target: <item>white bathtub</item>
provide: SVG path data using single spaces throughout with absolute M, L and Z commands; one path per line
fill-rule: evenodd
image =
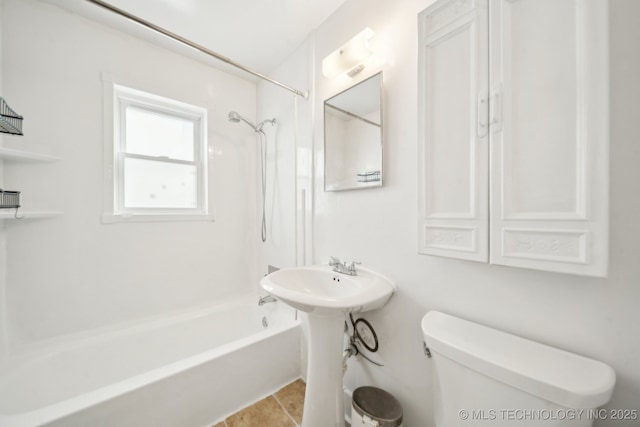
M 55 344 L 6 360 L 0 367 L 0 427 L 62 426 L 66 427 L 107 426 L 202 427 L 211 425 L 225 416 L 271 393 L 300 375 L 300 328 L 293 312 L 280 302 L 258 307 L 256 296 L 242 296 L 215 306 L 102 332 L 91 336 Z M 262 326 L 264 317 L 268 326 Z

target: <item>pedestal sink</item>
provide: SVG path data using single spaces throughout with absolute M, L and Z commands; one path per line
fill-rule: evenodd
M 307 313 L 309 329 L 309 340 L 307 384 L 302 427 L 344 427 L 344 416 L 342 371 L 343 341 L 345 313 L 369 311 L 382 307 L 391 297 L 396 288 L 395 284 L 387 278 L 368 269 L 359 266 L 356 277 L 336 272 L 328 265 L 313 266 L 282 269 L 263 278 L 260 282 L 262 288 L 282 301 L 299 310 Z

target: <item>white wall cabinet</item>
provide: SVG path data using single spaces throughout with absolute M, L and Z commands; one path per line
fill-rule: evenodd
M 608 259 L 608 35 L 607 0 L 440 0 L 419 14 L 419 200 L 419 252 L 509 266 L 603 277 L 607 275 Z

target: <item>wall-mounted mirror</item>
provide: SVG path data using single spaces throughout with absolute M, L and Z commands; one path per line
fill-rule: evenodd
M 382 186 L 382 71 L 326 100 L 324 104 L 325 172 L 324 191 L 336 191 L 376 187 Z

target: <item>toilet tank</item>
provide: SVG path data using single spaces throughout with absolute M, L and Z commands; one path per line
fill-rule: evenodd
M 527 426 L 561 427 L 590 426 L 598 414 L 593 410 L 609 401 L 615 384 L 615 374 L 612 368 L 601 362 L 435 311 L 430 311 L 423 318 L 421 324 L 425 342 L 431 353 L 434 364 L 434 415 L 437 427 L 468 426 Z

